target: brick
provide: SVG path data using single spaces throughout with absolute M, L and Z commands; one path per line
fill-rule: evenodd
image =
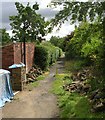
M 2 52 L 2 59 L 3 63 L 2 61 L 3 65 L 2 63 L 2 68 L 7 69 L 8 69 L 9 66 L 13 64 L 19 64 L 19 63 L 24 61 L 24 54 L 23 43 L 15 43 L 17 44 L 13 44 L 3 47 L 2 46 L 2 51 L 0 48 L 0 52 Z M 34 51 L 35 47 L 33 43 L 26 43 L 26 72 L 28 72 L 31 68 L 33 64 L 34 56 Z
M 12 69 L 12 74 L 11 78 L 12 80 L 11 81 L 13 90 L 21 90 L 19 91 L 23 90 L 23 82 L 26 81 L 26 73 L 25 75 L 26 71 L 25 73 L 26 69 L 25 67 L 20 67 L 22 68 L 18 68 Z M 24 72 L 23 73 L 23 71 L 24 71 Z

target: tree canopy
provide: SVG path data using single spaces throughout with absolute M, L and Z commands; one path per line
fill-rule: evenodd
M 101 39 L 98 39 L 102 41 L 102 47 L 101 45 L 102 51 L 100 54 L 100 56 L 101 62 L 99 63 L 103 63 L 100 65 L 105 66 L 105 2 L 97 1 L 99 2 L 93 2 L 95 1 L 89 2 L 73 2 L 69 0 L 59 0 L 61 1 L 56 0 L 52 0 L 51 5 L 56 7 L 60 5 L 62 6 L 62 8 L 56 15 L 54 19 L 52 19 L 52 24 L 51 22 L 52 29 L 55 26 L 59 25 L 59 27 L 67 20 L 72 24 L 76 22 L 81 23 L 81 22 L 85 22 L 87 21 L 91 23 L 89 24 L 92 24 L 96 22 L 98 22 L 98 28 L 99 32 L 101 29 Z M 85 45 L 85 47 L 84 50 L 86 47 Z
M 55 24 L 55 26 L 59 24 L 59 28 L 61 25 L 61 24 L 65 22 L 65 20 L 71 21 L 69 22 L 72 24 L 76 22 L 79 22 L 89 20 L 87 21 L 94 22 L 97 18 L 97 21 L 99 21 L 101 25 L 101 22 L 104 28 L 105 24 L 105 2 L 99 2 L 101 1 L 95 2 L 73 2 L 71 1 L 70 3 L 70 0 L 59 0 L 61 1 L 56 0 L 52 0 L 51 5 L 57 7 L 58 5 L 62 5 L 63 6 L 61 10 L 56 15 L 54 19 L 52 19 L 52 26 L 54 26 Z
M 9 24 L 12 26 L 13 34 L 14 34 L 13 39 L 20 41 L 23 41 L 24 36 L 25 38 L 26 36 L 27 40 L 34 41 L 39 37 L 40 37 L 44 36 L 46 32 L 45 28 L 46 26 L 46 22 L 45 24 L 44 18 L 41 17 L 41 15 L 36 13 L 36 12 L 39 8 L 39 6 L 36 2 L 32 7 L 29 5 L 29 3 L 25 6 L 24 7 L 21 3 L 17 2 L 15 3 L 17 11 L 17 15 L 13 16 L 10 16 L 11 23 Z
M 6 32 L 6 29 L 0 29 L 0 33 L 2 38 L 1 37 L 2 41 L 2 45 L 5 45 L 11 42 L 11 40 L 9 35 L 10 34 Z

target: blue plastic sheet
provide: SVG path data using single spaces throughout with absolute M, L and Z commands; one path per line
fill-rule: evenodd
M 10 66 L 9 67 L 9 68 L 13 68 L 24 67 L 26 65 L 22 63 L 18 64 L 14 64 Z
M 14 95 L 12 89 L 10 81 L 10 72 L 6 70 L 0 69 L 0 107 L 3 107 L 5 104 L 5 102 L 10 102 Z

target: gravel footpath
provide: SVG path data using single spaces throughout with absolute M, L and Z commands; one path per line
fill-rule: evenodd
M 24 91 L 20 92 L 15 96 L 13 101 L 10 103 L 6 103 L 2 110 L 2 117 L 5 118 L 57 118 L 59 115 L 59 109 L 57 105 L 57 99 L 55 95 L 48 91 L 51 89 L 53 81 L 54 81 L 54 74 L 55 76 L 56 72 L 58 73 L 63 73 L 63 66 L 64 58 L 61 58 L 57 61 L 58 62 L 51 67 L 50 66 L 50 71 L 48 75 L 44 80 L 40 81 L 39 80 L 39 85 L 36 87 L 31 91 Z

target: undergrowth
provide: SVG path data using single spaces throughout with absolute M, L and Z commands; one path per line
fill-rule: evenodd
M 58 74 L 55 76 L 55 80 L 53 84 L 52 91 L 53 93 L 57 95 L 58 99 L 58 105 L 60 109 L 60 118 L 64 118 L 66 119 L 70 118 L 77 119 L 77 118 L 86 119 L 86 120 L 92 118 L 94 120 L 97 118 L 97 119 L 101 118 L 105 118 L 105 113 L 95 113 L 91 112 L 91 103 L 89 101 L 88 96 L 80 94 L 75 92 L 71 93 L 67 91 L 66 92 L 63 88 L 63 84 L 64 85 L 68 83 L 71 83 L 72 81 L 70 77 L 70 74 Z
M 77 60 L 79 59 L 75 60 L 65 61 L 65 68 L 66 72 L 76 72 L 81 69 L 85 66 L 86 66 L 85 61 L 81 60 Z

